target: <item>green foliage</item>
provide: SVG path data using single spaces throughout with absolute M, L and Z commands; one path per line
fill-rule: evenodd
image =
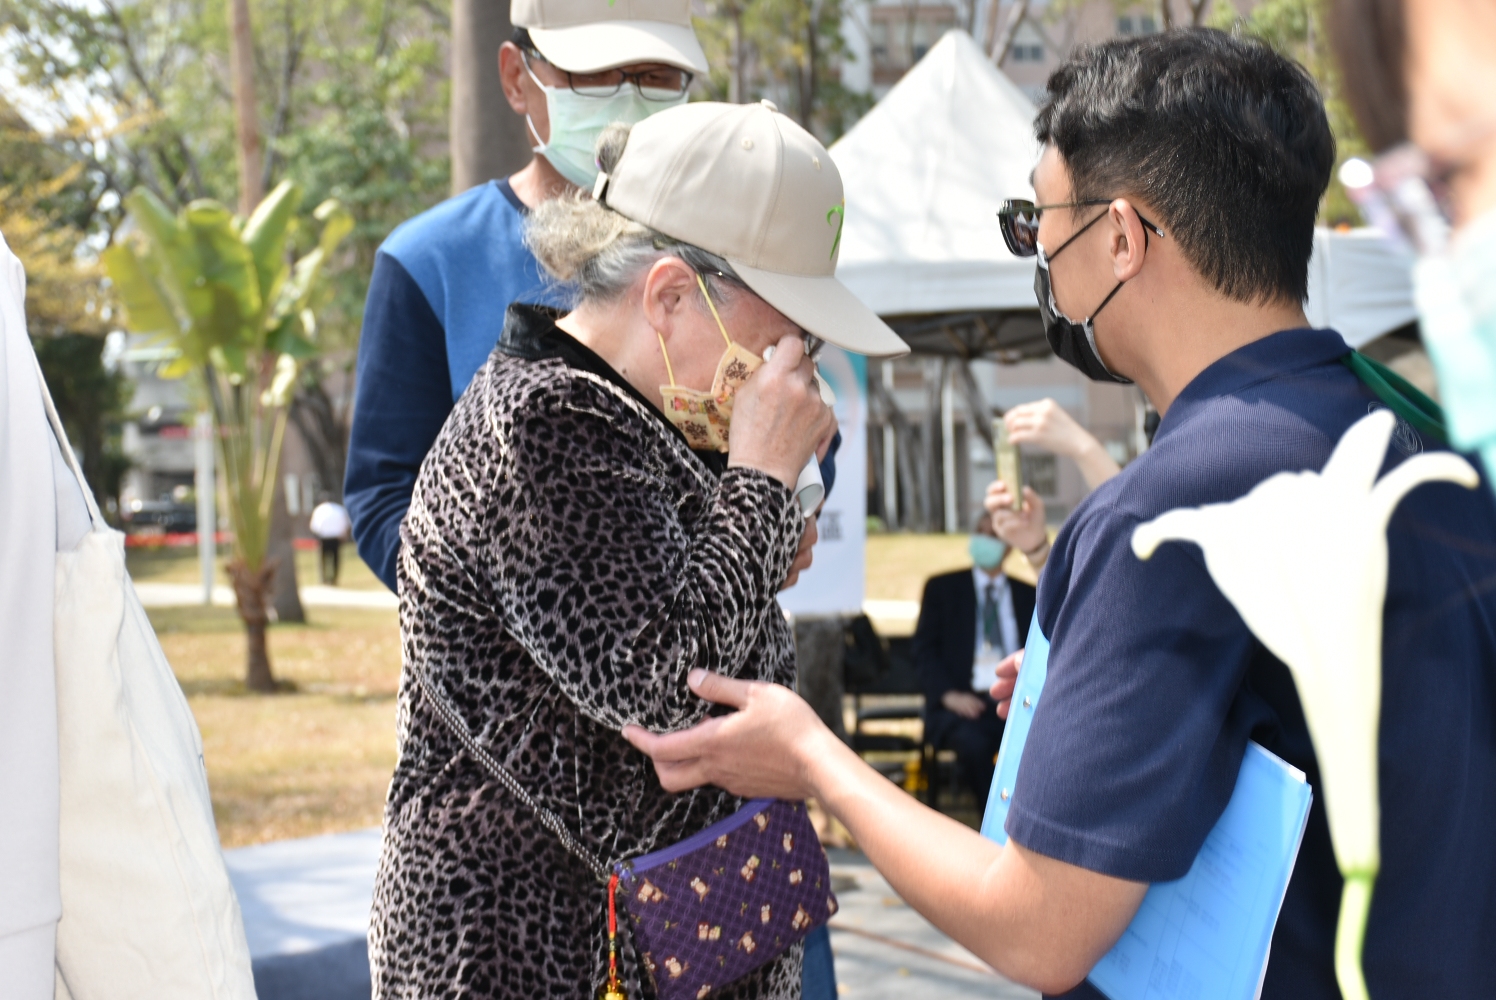
M 1302 64 L 1316 80 L 1325 101 L 1327 116 L 1337 144 L 1336 175 L 1341 163 L 1354 156 L 1366 156 L 1367 147 L 1340 92 L 1340 81 L 1328 45 L 1326 0 L 1264 0 L 1245 14 L 1239 13 L 1229 0 L 1217 0 L 1208 21 L 1210 26 L 1257 38 Z M 1337 178 L 1333 178 L 1321 207 L 1321 220 L 1329 225 L 1360 224 L 1360 215 Z
M 311 250 L 292 262 L 291 256 L 301 192 L 292 182 L 281 182 L 246 221 L 238 219 L 220 203 L 201 198 L 174 213 L 154 194 L 142 188 L 125 199 L 135 229 L 103 253 L 103 263 L 125 307 L 128 328 L 174 348 L 179 358 L 163 375 L 196 374 L 214 412 L 237 560 L 254 575 L 264 566 L 279 456 L 299 358 L 314 355 L 315 311 L 324 290 L 324 266 L 354 226 L 352 216 L 335 201 L 323 202 L 312 215 L 321 226 Z
M 712 16 L 695 18 L 695 27 L 713 69 L 705 81 L 706 99 L 751 101 L 768 98 L 828 144 L 849 129 L 873 104 L 872 96 L 851 91 L 840 84 L 839 65 L 852 57 L 841 34 L 844 0 L 712 0 L 706 5 Z M 734 95 L 734 73 L 741 85 L 741 93 Z
M 354 220 L 319 315 L 318 339 L 326 363 L 350 368 L 375 251 L 392 227 L 446 196 L 449 173 L 445 147 L 448 84 L 438 39 L 450 28 L 443 0 L 320 0 L 314 5 L 285 0 L 251 0 L 259 112 L 266 148 L 266 188 L 287 177 L 296 180 L 312 205 L 333 197 L 346 207 Z M 80 235 L 105 246 L 125 219 L 125 198 L 143 187 L 172 212 L 201 197 L 235 204 L 238 186 L 228 64 L 227 5 L 220 0 L 105 0 L 84 4 L 69 0 L 0 0 L 0 39 L 18 82 L 52 110 L 45 141 L 51 176 L 73 163 L 80 171 L 69 190 L 68 218 Z M 295 232 L 298 250 L 307 251 L 307 233 Z M 0 154 L 4 154 L 4 113 L 0 106 Z
M 91 333 L 68 332 L 33 338 L 33 345 L 43 374 L 71 444 L 81 453 L 82 470 L 102 510 L 110 511 L 109 499 L 117 500 L 122 479 L 130 464 L 122 449 L 121 431 L 130 395 L 130 385 L 122 373 L 105 369 L 102 359 L 105 337 Z

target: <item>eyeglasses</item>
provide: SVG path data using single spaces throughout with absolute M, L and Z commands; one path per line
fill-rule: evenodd
M 1075 202 L 1040 205 L 1026 199 L 1008 199 L 998 213 L 1000 229 L 1009 250 L 1016 256 L 1023 258 L 1036 256 L 1038 249 L 1038 235 L 1040 219 L 1044 211 L 1049 210 L 1109 205 L 1113 199 L 1094 199 Z M 1145 228 L 1163 237 L 1163 231 L 1140 214 L 1139 220 Z
M 640 70 L 609 69 L 586 73 L 573 73 L 550 65 L 567 76 L 569 89 L 583 97 L 606 98 L 614 96 L 627 84 L 631 84 L 644 100 L 663 103 L 676 101 L 685 96 L 694 78 L 691 72 L 675 67 L 659 65 Z M 533 58 L 548 62 L 540 52 L 527 49 L 524 53 L 527 60 Z

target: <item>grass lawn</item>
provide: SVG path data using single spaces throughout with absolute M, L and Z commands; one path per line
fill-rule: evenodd
M 972 566 L 968 551 L 969 535 L 921 534 L 892 533 L 868 536 L 866 547 L 866 598 L 874 600 L 920 600 L 926 580 L 933 575 Z
M 139 582 L 198 583 L 201 579 L 195 548 L 131 548 L 127 549 L 127 566 L 133 579 Z M 341 552 L 338 586 L 345 589 L 362 590 L 383 590 L 384 586 L 361 559 L 352 543 L 345 543 Z M 297 579 L 300 586 L 319 584 L 319 552 L 313 551 L 296 551 Z M 226 549 L 220 549 L 216 578 L 217 583 L 227 586 L 231 583 L 224 568 Z
M 200 728 L 219 833 L 225 847 L 363 828 L 380 824 L 383 801 L 396 758 L 395 697 L 401 669 L 396 612 L 322 608 L 310 609 L 306 625 L 276 625 L 270 629 L 269 642 L 274 671 L 288 689 L 273 696 L 249 694 L 243 687 L 245 640 L 235 611 L 225 608 L 184 607 L 151 609 L 149 613 L 166 654 L 186 694 Z
M 277 624 L 269 630 L 269 644 L 274 671 L 287 690 L 270 696 L 249 694 L 243 687 L 245 644 L 242 627 L 233 609 L 192 607 L 150 609 L 149 614 L 170 663 L 187 695 L 201 731 L 219 833 L 225 847 L 364 828 L 380 824 L 384 798 L 396 758 L 395 701 L 401 663 L 396 612 L 312 607 L 305 625 Z M 888 534 L 867 539 L 867 597 L 888 600 L 917 600 L 929 575 L 969 565 L 966 536 Z M 139 581 L 195 582 L 197 575 L 196 551 L 177 549 L 131 549 L 127 557 L 132 576 Z M 344 547 L 341 586 L 360 589 L 382 587 L 349 546 Z M 316 552 L 299 552 L 298 575 L 303 584 L 316 582 Z

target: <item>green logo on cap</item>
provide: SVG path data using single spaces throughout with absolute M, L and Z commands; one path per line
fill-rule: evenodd
M 826 215 L 826 221 L 829 226 L 835 216 L 837 229 L 833 244 L 828 259 L 835 259 L 841 236 L 845 213 L 845 202 L 831 208 Z

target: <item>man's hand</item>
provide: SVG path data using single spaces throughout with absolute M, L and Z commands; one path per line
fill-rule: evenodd
M 713 717 L 685 731 L 659 736 L 633 725 L 622 731 L 632 745 L 652 757 L 663 788 L 673 792 L 710 784 L 744 797 L 817 798 L 829 813 L 845 823 L 861 848 L 907 903 L 1007 977 L 1054 994 L 1073 988 L 1120 936 L 1141 902 L 1148 886 L 1093 873 L 1025 850 L 1015 839 L 1002 848 L 946 816 L 933 812 L 867 765 L 824 726 L 811 708 L 789 689 L 772 684 L 731 679 L 697 669 L 687 679 L 698 696 L 739 709 L 729 715 Z
M 700 698 L 739 709 L 730 715 L 712 717 L 687 730 L 658 736 L 636 725 L 626 726 L 621 733 L 632 745 L 652 758 L 661 784 L 670 793 L 710 784 L 746 798 L 772 797 L 794 799 L 813 797 L 804 762 L 822 754 L 821 746 L 845 749 L 804 700 L 782 685 L 729 678 L 697 668 L 689 673 L 688 685 Z
M 946 709 L 959 716 L 966 719 L 978 719 L 982 714 L 985 707 L 984 701 L 978 696 L 970 692 L 953 690 L 945 692 L 942 696 L 941 703 Z
M 1023 553 L 1037 571 L 1046 562 L 1049 551 L 1045 506 L 1038 494 L 1030 487 L 1024 487 L 1024 505 L 1022 511 L 1013 511 L 1013 497 L 1005 481 L 998 480 L 989 485 L 983 504 L 991 516 L 993 531 L 1000 540 Z
M 997 680 L 991 688 L 989 694 L 997 703 L 996 712 L 999 718 L 1007 719 L 1016 682 L 1025 650 L 1020 649 L 1004 658 L 996 668 Z

